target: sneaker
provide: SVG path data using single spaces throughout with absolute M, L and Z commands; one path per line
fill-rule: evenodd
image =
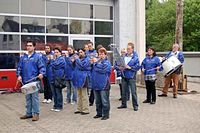
M 38 121 L 39 120 L 39 116 L 40 115 L 37 114 L 33 115 L 32 120 L 33 121 Z
M 73 105 L 77 103 L 74 101 L 71 102 L 72 106 Z
M 55 112 L 60 112 L 62 110 L 58 109 L 54 109 Z
M 45 99 L 41 102 L 43 103 L 47 103 L 47 99 Z
M 50 100 L 49 98 L 46 103 L 48 104 L 52 102 L 51 98 Z
M 100 119 L 102 120 L 106 120 L 109 119 L 109 116 L 104 116 Z
M 123 105 L 120 106 L 116 108 L 121 109 L 127 108 L 127 106 Z
M 89 112 L 81 112 L 81 115 L 85 115 L 89 114 Z
M 28 119 L 33 117 L 31 116 L 24 115 L 19 118 L 21 119 Z
M 146 99 L 146 100 L 143 101 L 143 103 L 150 103 L 150 101 Z
M 134 111 L 138 111 L 138 107 L 134 107 Z
M 155 104 L 156 102 L 155 101 L 151 101 L 150 104 Z
M 97 115 L 93 117 L 94 119 L 101 118 L 103 116 L 99 115 Z
M 162 97 L 167 97 L 167 94 L 160 94 L 157 96 Z
M 53 109 L 52 107 L 51 111 L 55 111 L 54 107 Z

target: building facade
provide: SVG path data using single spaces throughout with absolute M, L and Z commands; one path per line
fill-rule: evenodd
M 37 42 L 36 50 L 43 50 L 46 43 L 53 47 L 60 46 L 65 50 L 68 45 L 73 45 L 75 48 L 79 48 L 83 47 L 86 41 L 90 41 L 94 42 L 95 47 L 100 44 L 104 46 L 109 52 L 110 59 L 112 62 L 112 51 L 109 45 L 113 43 L 117 45 L 120 49 L 125 48 L 128 42 L 132 42 L 136 45 L 134 50 L 138 52 L 140 60 L 144 59 L 145 51 L 145 0 L 1 0 L 0 3 L 0 69 L 13 69 L 16 67 L 16 63 L 19 59 L 19 54 L 25 50 L 25 44 L 27 40 L 32 39 Z

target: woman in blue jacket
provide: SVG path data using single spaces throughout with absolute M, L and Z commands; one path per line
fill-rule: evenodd
M 85 54 L 85 50 L 84 49 L 80 49 L 78 50 L 79 54 L 79 58 L 78 59 L 78 55 L 75 60 L 75 69 L 73 75 L 73 79 L 72 79 L 74 87 L 77 89 L 78 98 L 77 105 L 77 111 L 73 113 L 77 114 L 81 114 L 84 115 L 89 114 L 89 101 L 87 93 L 88 81 L 88 72 L 91 70 L 89 56 L 88 58 Z
M 62 108 L 63 110 L 63 96 L 62 91 L 63 87 L 57 84 L 56 83 L 56 79 L 62 79 L 63 82 L 66 81 L 66 76 L 65 78 L 66 71 L 65 73 L 66 67 L 66 65 L 65 58 L 62 56 L 61 55 L 62 52 L 61 49 L 56 47 L 55 49 L 54 47 L 54 58 L 56 59 L 51 60 L 52 70 L 52 82 L 53 86 L 52 90 L 54 101 L 54 105 L 53 109 L 50 110 L 57 112 L 61 111 Z
M 94 93 L 96 101 L 96 109 L 97 113 L 95 117 L 94 115 L 94 118 L 98 118 L 102 117 L 101 120 L 105 120 L 109 118 L 110 104 L 109 96 L 110 88 L 110 83 L 109 79 L 111 72 L 111 65 L 107 58 L 107 52 L 105 48 L 101 48 L 98 50 L 99 58 L 100 59 L 94 58 L 93 58 L 91 62 L 93 63 L 92 78 L 92 88 L 94 91 Z
M 144 76 L 146 87 L 147 94 L 146 96 L 146 100 L 142 102 L 145 103 L 155 104 L 156 102 L 156 88 L 155 90 L 156 74 L 159 69 L 160 71 L 161 65 L 160 59 L 156 56 L 156 52 L 155 52 L 154 48 L 148 48 L 147 56 L 146 57 L 143 61 L 141 67 L 143 68 L 141 69 L 144 74 Z

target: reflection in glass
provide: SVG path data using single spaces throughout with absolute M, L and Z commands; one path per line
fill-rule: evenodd
M 89 18 L 93 18 L 93 5 L 81 4 L 74 3 L 70 3 L 69 5 L 70 7 L 70 17 L 74 17 Z
M 62 48 L 62 50 L 66 50 L 68 45 L 68 36 L 47 36 L 47 44 L 51 46 L 53 48 L 57 47 L 57 46 Z
M 73 34 L 93 34 L 93 22 L 91 21 L 87 21 L 75 20 L 71 20 L 70 23 L 70 33 Z
M 36 18 L 22 17 L 21 20 L 22 21 L 21 28 L 21 32 L 25 32 L 38 33 L 44 33 L 45 31 L 45 26 L 44 28 L 45 23 L 45 19 L 41 18 Z
M 14 13 L 18 14 L 19 12 L 19 1 L 17 0 L 0 0 L 0 13 Z
M 20 50 L 19 37 L 19 35 L 15 35 L 5 34 L 0 34 L 0 50 Z
M 47 28 L 47 33 L 63 33 L 67 34 L 68 32 L 68 20 L 64 19 L 48 19 L 46 20 Z
M 95 9 L 95 18 L 98 19 L 106 19 L 113 20 L 113 7 L 111 6 L 98 6 L 100 5 L 94 7 Z
M 81 48 L 84 48 L 84 45 L 88 42 L 92 41 L 90 40 L 73 40 L 73 47 L 77 50 Z
M 26 14 L 37 15 L 45 15 L 45 0 L 21 0 L 21 10 L 22 14 Z
M 38 36 L 26 35 L 22 35 L 21 38 L 21 49 L 26 50 L 26 44 L 28 40 L 31 40 L 36 42 L 36 50 L 44 50 L 45 41 L 45 37 L 43 36 Z
M 109 45 L 113 43 L 113 38 L 105 37 L 95 37 L 95 46 L 98 47 L 96 46 L 101 45 L 105 48 L 107 49 L 105 50 L 111 50 L 109 46 Z
M 9 16 L 0 16 L 0 32 L 19 32 L 19 17 Z
M 64 2 L 57 2 L 51 1 L 47 1 L 46 5 L 47 3 L 47 11 L 46 12 L 47 16 L 58 16 L 67 17 L 68 15 L 68 4 Z
M 95 24 L 95 34 L 98 35 L 113 35 L 113 23 L 111 22 L 102 22 L 96 21 Z
M 20 54 L 14 53 L 0 53 L 0 69 L 16 69 L 18 63 L 20 58 L 19 55 Z

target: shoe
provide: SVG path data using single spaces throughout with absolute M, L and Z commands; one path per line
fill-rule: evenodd
M 93 117 L 94 119 L 101 118 L 103 116 L 99 115 L 97 115 Z
M 38 121 L 39 120 L 39 116 L 40 115 L 37 114 L 33 115 L 32 120 L 33 121 Z
M 89 112 L 81 112 L 81 115 L 85 115 L 89 114 Z
M 127 108 L 127 106 L 122 105 L 116 108 L 120 109 Z
M 173 98 L 177 98 L 177 95 L 173 95 Z
M 89 106 L 93 106 L 93 104 L 91 103 L 89 103 Z
M 76 104 L 76 101 L 72 101 L 71 103 L 72 105 Z
M 150 101 L 146 99 L 146 100 L 143 101 L 143 103 L 150 103 Z
M 33 117 L 31 116 L 23 115 L 25 116 L 21 116 L 20 119 L 28 119 Z
M 48 104 L 52 102 L 51 98 L 50 100 L 49 98 L 46 103 Z
M 138 107 L 134 107 L 134 111 L 138 111 Z
M 56 109 L 52 108 L 51 111 L 54 111 Z
M 83 112 L 77 111 L 75 111 L 74 114 L 81 114 Z
M 155 101 L 151 101 L 150 104 L 155 104 L 156 102 Z
M 48 102 L 47 101 L 47 99 L 45 99 L 41 102 L 44 103 Z
M 157 96 L 162 97 L 167 97 L 167 94 L 160 94 Z
M 123 98 L 119 98 L 119 101 L 123 100 L 121 99 Z
M 100 119 L 102 120 L 106 120 L 109 119 L 109 116 L 104 116 Z
M 58 109 L 54 109 L 55 112 L 60 112 L 62 110 Z

